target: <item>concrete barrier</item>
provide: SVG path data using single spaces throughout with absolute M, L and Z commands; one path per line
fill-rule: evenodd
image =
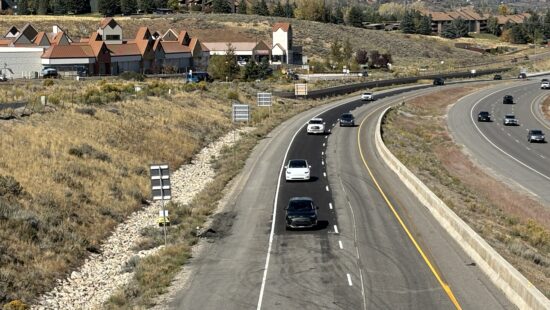
M 520 309 L 533 309 L 537 310 L 550 309 L 550 301 L 519 272 L 509 263 L 459 217 L 420 180 L 393 155 L 385 145 L 381 136 L 381 123 L 384 116 L 390 108 L 382 113 L 377 123 L 375 137 L 375 144 L 380 155 L 387 165 L 398 175 L 401 180 L 428 209 L 440 224 L 458 243 L 495 285 L 503 291 L 509 300 Z

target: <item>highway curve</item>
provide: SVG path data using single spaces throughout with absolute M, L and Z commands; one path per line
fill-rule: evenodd
M 325 111 L 328 107 L 319 108 L 300 114 L 278 127 L 255 150 L 228 198 L 226 211 L 236 213 L 230 236 L 209 245 L 189 265 L 189 278 L 185 287 L 170 304 L 171 308 L 184 309 L 454 309 L 510 309 L 514 308 L 480 271 L 467 256 L 380 160 L 374 149 L 373 126 L 383 107 L 395 102 L 389 97 L 368 104 L 355 100 L 341 100 L 330 105 L 333 109 Z M 286 231 L 284 224 L 284 206 L 292 196 L 310 196 L 319 205 L 319 228 L 305 231 Z M 314 179 L 309 182 L 284 182 L 284 161 L 293 158 L 305 158 L 311 163 Z M 306 135 L 304 124 L 315 115 L 322 116 L 333 131 L 330 135 Z M 425 260 L 397 219 L 367 170 L 363 157 L 382 189 L 425 255 Z M 359 121 L 365 120 L 361 127 L 347 128 L 334 127 L 340 114 L 351 110 Z M 403 94 L 392 99 L 404 100 Z
M 536 77 L 528 80 L 502 84 L 470 95 L 457 102 L 449 111 L 448 125 L 455 140 L 464 146 L 482 166 L 488 167 L 492 171 L 502 180 L 508 183 L 513 187 L 522 189 L 539 199 L 546 205 L 550 206 L 550 149 L 550 143 L 528 143 L 527 138 L 527 129 L 542 129 L 546 134 L 547 141 L 550 137 L 550 123 L 544 120 L 540 112 L 539 104 L 546 96 L 550 95 L 550 90 L 540 90 L 540 81 L 542 77 Z M 504 114 L 515 114 L 521 126 L 504 126 L 502 122 Z M 477 115 L 481 110 L 491 112 L 494 122 L 482 123 L 477 122 Z M 502 104 L 504 94 L 514 96 L 515 104 Z

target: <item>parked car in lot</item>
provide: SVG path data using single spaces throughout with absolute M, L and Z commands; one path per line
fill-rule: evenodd
M 503 124 L 506 126 L 515 126 L 519 125 L 518 121 L 515 116 L 516 115 L 510 114 L 506 114 L 503 120 Z
M 42 69 L 41 73 L 42 73 L 43 78 L 57 78 L 58 76 L 58 72 L 56 68 L 51 68 L 50 67 Z
M 364 92 L 361 96 L 361 100 L 364 101 L 373 101 L 374 99 L 374 94 L 371 92 Z
M 311 167 L 306 160 L 302 159 L 291 159 L 285 167 L 286 171 L 285 177 L 286 181 L 301 180 L 306 180 L 304 181 L 310 180 L 310 171 Z
M 186 82 L 189 83 L 197 83 L 201 81 L 210 82 L 213 80 L 207 72 L 192 72 L 191 74 L 187 73 L 186 76 Z
M 352 113 L 345 113 L 343 114 L 342 114 L 339 120 L 339 123 L 340 127 L 349 126 L 355 127 L 355 119 Z
M 502 80 L 502 76 L 499 74 L 495 74 L 493 78 L 493 80 Z
M 514 100 L 512 95 L 505 95 L 503 98 L 503 104 L 514 104 Z
M 445 83 L 444 79 L 440 77 L 436 78 L 433 81 L 433 85 L 440 86 L 440 85 L 444 85 Z
M 545 136 L 542 130 L 534 129 L 532 129 L 528 131 L 528 142 L 532 143 L 533 142 L 545 142 Z
M 489 112 L 485 111 L 480 111 L 478 115 L 478 121 L 481 122 L 490 122 L 491 120 L 491 116 Z
M 286 229 L 313 228 L 317 226 L 318 220 L 318 209 L 311 197 L 294 197 L 289 200 L 288 206 L 285 209 Z
M 521 73 L 518 75 L 518 79 L 527 79 L 527 77 L 526 73 Z
M 325 123 L 323 119 L 321 118 L 313 118 L 308 122 L 307 127 L 307 134 L 324 134 L 325 132 Z

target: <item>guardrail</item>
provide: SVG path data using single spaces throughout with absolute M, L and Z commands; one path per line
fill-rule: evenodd
M 520 309 L 533 309 L 537 310 L 550 309 L 550 301 L 517 270 L 508 262 L 458 216 L 418 178 L 390 152 L 383 142 L 381 135 L 381 123 L 386 113 L 391 108 L 387 108 L 378 119 L 375 136 L 375 145 L 384 162 L 398 175 L 400 179 L 429 211 L 440 224 L 457 242 L 464 250 L 477 264 L 482 271 L 490 278 L 494 285 L 502 290 L 510 301 Z
M 369 88 L 389 86 L 394 85 L 415 83 L 420 80 L 433 79 L 438 77 L 449 78 L 465 78 L 490 74 L 498 73 L 510 70 L 512 68 L 501 68 L 497 69 L 492 69 L 480 70 L 473 74 L 469 71 L 440 74 L 434 74 L 402 78 L 385 80 L 372 81 L 339 86 L 324 89 L 309 91 L 307 96 L 300 96 L 300 98 L 314 99 L 333 96 L 341 95 Z M 294 92 L 273 92 L 273 95 L 284 98 L 296 98 Z

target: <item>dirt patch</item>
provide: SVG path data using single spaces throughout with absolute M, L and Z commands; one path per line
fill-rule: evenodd
M 445 119 L 449 104 L 474 91 L 481 89 L 483 85 L 456 88 L 452 92 L 440 92 L 416 98 L 393 110 L 387 116 L 383 130 L 383 137 L 391 151 L 460 217 L 466 222 L 506 259 L 547 296 L 550 296 L 550 210 L 539 202 L 513 186 L 494 178 L 468 157 L 452 140 L 447 128 Z
M 543 115 L 545 118 L 545 119 L 550 120 L 550 96 L 545 99 L 546 100 L 542 103 L 542 107 Z
M 229 235 L 231 229 L 233 224 L 236 217 L 236 212 L 231 211 L 214 214 L 212 222 L 206 229 L 198 232 L 197 236 L 201 238 L 214 239 L 221 239 Z

